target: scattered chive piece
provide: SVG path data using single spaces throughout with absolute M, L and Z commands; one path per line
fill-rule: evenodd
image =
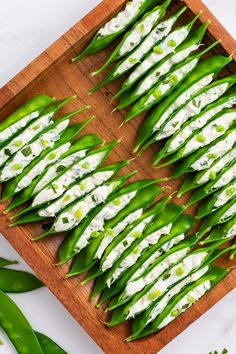
M 160 54 L 158 55 L 163 54 L 163 49 L 159 46 L 155 46 L 153 49 L 153 50 L 155 54 Z
M 69 221 L 67 217 L 63 217 L 62 222 L 63 220 L 63 224 L 67 224 Z
M 86 182 L 82 182 L 80 186 L 80 190 L 83 190 L 81 191 L 85 190 L 87 183 Z
M 51 152 L 53 153 L 49 154 L 48 159 L 50 160 L 54 160 L 56 157 L 56 153 L 55 152 Z
M 162 92 L 160 89 L 156 89 L 153 94 L 153 96 L 157 99 L 161 96 Z
M 55 193 L 56 191 L 59 187 L 56 183 L 52 183 L 51 185 L 53 190 L 54 190 Z
M 174 74 L 170 76 L 169 81 L 172 85 L 176 84 L 178 81 L 178 76 Z
M 71 198 L 71 196 L 70 195 L 66 195 L 63 199 L 63 202 L 66 202 L 70 200 Z
M 23 165 L 22 167 L 22 164 L 14 164 L 13 167 L 14 170 L 18 170 L 22 169 Z
M 209 159 L 215 159 L 217 156 L 217 154 L 213 153 L 209 153 L 208 156 Z
M 88 168 L 89 170 L 90 166 L 88 163 L 84 163 L 83 165 L 82 163 L 82 168 L 87 170 Z
M 154 300 L 161 295 L 161 291 L 159 290 L 156 290 L 152 291 L 152 292 L 148 294 L 148 298 L 151 300 Z
M 223 127 L 225 126 L 219 125 L 216 126 L 216 131 L 219 132 L 223 132 L 225 128 Z
M 10 156 L 11 156 L 11 151 L 8 149 L 4 149 L 4 151 L 5 155 Z
M 137 26 L 137 27 L 140 33 L 143 34 L 144 34 L 145 28 L 143 23 L 142 23 Z
M 49 145 L 49 141 L 45 139 L 41 139 L 41 145 L 45 148 L 47 148 Z
M 111 228 L 107 228 L 106 231 L 107 234 L 111 236 L 115 235 L 114 234 L 113 230 Z
M 175 40 L 172 39 L 168 41 L 168 45 L 172 47 L 175 47 L 177 44 Z
M 129 62 L 132 64 L 136 64 L 138 61 L 138 59 L 131 57 L 130 59 L 129 57 Z
M 128 244 L 127 240 L 124 240 L 123 243 L 124 246 L 126 247 Z
M 202 135 L 197 135 L 196 138 L 197 141 L 201 143 L 204 142 L 205 142 L 206 138 Z
M 134 231 L 132 234 L 133 237 L 138 238 L 142 236 L 142 232 L 140 231 Z
M 113 203 L 114 205 L 119 206 L 121 203 L 120 199 L 118 198 L 114 200 Z
M 42 126 L 38 125 L 35 125 L 33 128 L 33 130 L 37 130 Z
M 235 193 L 236 189 L 236 188 L 232 187 L 228 188 L 226 191 L 226 195 L 230 197 L 231 196 Z
M 30 146 L 28 147 L 27 147 L 23 149 L 21 150 L 23 151 L 21 151 L 24 156 L 26 157 L 32 154 L 32 150 Z
M 60 172 L 64 170 L 66 167 L 62 165 L 59 165 L 56 170 L 56 172 Z
M 139 252 L 139 248 L 137 247 L 132 251 L 134 254 L 138 254 Z
M 216 172 L 215 171 L 211 171 L 209 176 L 211 180 L 214 180 L 216 177 Z
M 99 236 L 100 234 L 100 232 L 98 231 L 94 231 L 89 235 L 93 238 L 95 238 Z
M 191 296 L 189 294 L 188 298 L 188 302 L 191 303 L 191 304 L 195 302 L 195 299 Z
M 182 276 L 184 273 L 184 268 L 181 266 L 177 268 L 176 271 L 176 275 L 178 276 Z
M 17 147 L 23 146 L 21 145 L 23 144 L 22 140 L 18 140 L 14 142 L 14 146 Z
M 76 218 L 80 219 L 81 217 L 82 219 L 83 213 L 82 208 L 80 207 L 76 210 L 75 214 Z
M 173 317 L 177 317 L 180 313 L 178 309 L 175 310 L 174 309 L 171 313 L 172 318 Z

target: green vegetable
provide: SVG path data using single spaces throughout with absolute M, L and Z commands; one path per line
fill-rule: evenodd
M 67 354 L 65 351 L 54 342 L 50 338 L 43 334 L 35 331 L 35 334 L 44 354 Z
M 34 290 L 43 286 L 42 282 L 32 274 L 26 272 L 9 269 L 1 268 L 0 271 L 0 290 L 9 293 L 21 293 L 30 291 Z
M 1 257 L 0 258 L 0 269 L 5 267 L 11 265 L 17 264 L 18 262 L 13 260 L 13 261 L 5 259 Z
M 215 226 L 214 226 L 209 235 L 205 239 L 200 242 L 201 244 L 205 244 L 222 240 L 228 241 L 230 239 L 234 238 L 236 235 L 235 225 L 236 223 L 236 216 L 235 216 L 225 223 Z

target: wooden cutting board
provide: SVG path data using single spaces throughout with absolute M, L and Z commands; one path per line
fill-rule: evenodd
M 75 93 L 79 98 L 67 106 L 63 112 L 67 112 L 85 104 L 90 104 L 92 109 L 77 119 L 82 120 L 95 112 L 97 118 L 86 128 L 85 132 L 96 132 L 108 141 L 123 137 L 120 144 L 109 157 L 108 162 L 135 157 L 132 153 L 136 134 L 140 119 L 134 120 L 123 128 L 118 129 L 123 120 L 124 112 L 114 112 L 111 116 L 111 112 L 115 107 L 115 102 L 111 101 L 112 96 L 117 90 L 121 81 L 115 82 L 102 89 L 92 96 L 88 96 L 87 91 L 106 75 L 101 75 L 97 78 L 92 78 L 90 73 L 100 66 L 109 55 L 111 48 L 75 64 L 71 64 L 69 60 L 85 46 L 99 27 L 125 4 L 125 0 L 105 0 L 83 19 L 78 23 L 0 90 L 0 115 L 2 119 L 33 95 L 44 92 L 59 99 Z M 79 323 L 106 353 L 156 353 L 231 290 L 236 286 L 236 268 L 231 272 L 218 286 L 178 319 L 161 332 L 146 339 L 127 344 L 123 341 L 130 333 L 130 325 L 126 324 L 108 330 L 104 324 L 108 318 L 103 309 L 95 310 L 94 303 L 89 300 L 92 283 L 82 287 L 79 282 L 80 277 L 73 278 L 68 280 L 64 279 L 69 265 L 63 267 L 55 265 L 58 261 L 57 252 L 64 235 L 53 236 L 33 244 L 30 239 L 43 231 L 40 223 L 22 227 L 8 228 L 9 218 L 1 213 L 0 226 L 0 231 Z M 199 11 L 203 9 L 203 13 L 198 23 L 211 19 L 208 34 L 204 37 L 208 45 L 215 39 L 222 38 L 222 46 L 213 49 L 214 53 L 236 54 L 236 43 L 200 0 L 186 0 L 184 1 L 174 1 L 167 15 L 174 12 L 185 3 L 191 8 L 182 15 L 180 23 L 186 23 Z M 156 178 L 171 175 L 171 167 L 155 171 L 151 166 L 151 158 L 156 147 L 149 150 L 139 158 L 135 159 L 124 173 L 138 168 L 139 172 L 135 179 L 148 178 Z M 166 182 L 167 188 L 166 193 L 171 193 L 177 189 L 182 180 Z M 236 72 L 235 62 L 222 71 L 223 76 Z M 223 266 L 234 266 L 233 262 L 229 262 L 226 256 L 219 261 Z M 187 197 L 178 200 L 179 203 L 185 203 Z M 5 205 L 0 205 L 0 211 L 4 211 Z M 194 213 L 194 207 L 188 211 Z

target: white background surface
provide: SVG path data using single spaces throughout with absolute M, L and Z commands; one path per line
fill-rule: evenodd
M 62 0 L 0 0 L 0 87 L 31 61 L 96 5 L 100 0 L 72 0 L 68 1 Z M 12 296 L 28 318 L 34 328 L 47 334 L 59 343 L 70 354 L 94 354 L 101 353 L 100 349 L 95 344 L 66 311 L 48 290 L 44 288 L 27 294 Z M 227 296 L 167 346 L 160 354 L 207 354 L 213 350 L 222 351 L 224 347 L 229 348 L 229 354 L 236 354 L 236 289 Z M 205 0 L 205 2 L 229 31 L 236 37 L 236 28 L 235 24 L 236 14 L 236 0 Z M 20 269 L 29 269 L 4 239 L 0 237 L 0 256 L 16 259 L 20 260 Z M 0 347 L 0 354 L 12 354 L 16 352 L 0 330 L 0 336 L 4 341 L 4 345 Z

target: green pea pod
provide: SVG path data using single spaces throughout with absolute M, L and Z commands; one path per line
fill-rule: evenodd
M 153 303 L 154 303 L 165 294 L 167 290 L 203 265 L 207 261 L 208 261 L 215 249 L 220 243 L 211 245 L 207 248 L 198 249 L 190 253 L 183 248 L 181 248 L 181 244 L 175 247 L 171 253 L 169 251 L 169 256 L 165 257 L 160 257 L 160 259 L 154 266 L 147 270 L 143 276 L 143 282 L 149 273 L 149 282 L 145 286 L 143 283 L 143 289 L 136 291 L 136 293 L 125 306 L 123 306 L 116 310 L 112 316 L 112 325 L 115 325 L 124 321 L 134 318 L 142 312 L 151 307 Z M 216 254 L 218 255 L 222 255 L 222 250 Z M 141 276 L 136 282 L 142 280 Z M 170 259 L 174 257 L 177 259 Z M 180 256 L 182 251 L 182 257 Z
M 207 58 L 201 61 L 191 75 L 183 82 L 181 86 L 177 89 L 159 105 L 151 111 L 148 115 L 143 121 L 139 130 L 136 145 L 134 150 L 137 151 L 144 145 L 143 149 L 152 144 L 155 140 L 155 135 L 160 129 L 165 122 L 167 122 L 173 112 L 175 112 L 180 106 L 184 104 L 194 95 L 201 89 L 210 83 L 218 72 L 232 60 L 232 58 L 219 55 L 215 55 Z
M 177 283 L 173 283 L 168 279 L 171 279 L 171 275 L 177 270 L 178 265 L 174 266 L 168 273 L 168 271 L 159 279 L 166 285 L 162 289 L 160 296 L 158 296 L 159 292 L 157 291 L 150 293 L 149 297 L 151 298 L 152 304 L 149 308 L 145 310 L 140 314 L 136 316 L 132 323 L 132 327 L 133 335 L 136 336 L 150 324 L 156 317 L 162 313 L 170 301 L 184 289 L 188 285 L 196 281 L 209 271 L 212 267 L 213 262 L 225 253 L 232 249 L 232 247 L 221 249 L 214 250 L 214 246 L 213 249 L 209 249 L 209 255 L 204 263 L 204 259 L 200 260 L 200 264 L 198 267 L 197 262 L 192 266 L 192 270 L 187 271 L 179 280 Z M 194 255 L 198 256 L 198 250 L 197 250 L 185 258 L 185 262 L 189 260 L 194 259 Z M 177 273 L 180 274 L 180 267 Z
M 125 7 L 114 17 L 105 24 L 103 26 L 96 34 L 88 46 L 78 55 L 72 58 L 72 63 L 82 59 L 87 56 L 94 54 L 100 51 L 108 46 L 128 28 L 131 24 L 135 23 L 137 19 L 152 8 L 159 3 L 159 0 L 135 0 L 137 1 L 128 2 Z
M 93 118 L 93 117 L 82 123 L 69 126 L 66 127 L 65 130 L 58 133 L 59 139 L 53 143 L 51 147 L 43 151 L 39 156 L 34 158 L 29 165 L 25 167 L 22 173 L 14 178 L 9 182 L 6 183 L 3 190 L 3 200 L 5 200 L 20 192 L 24 189 L 30 186 L 33 181 L 40 175 L 44 172 L 47 167 L 55 163 L 59 160 L 61 155 L 68 151 L 71 146 L 70 140 L 86 126 Z M 63 125 L 63 121 L 68 125 L 69 120 L 76 115 L 79 111 L 76 111 L 64 117 L 60 120 Z M 12 203 L 9 208 L 12 209 Z M 22 202 L 23 204 L 24 200 L 23 198 Z M 60 124 L 59 121 L 58 119 L 58 124 Z M 16 205 L 16 203 L 13 204 Z
M 51 339 L 45 335 L 36 331 L 35 330 L 35 334 L 44 354 L 69 354 L 66 352 L 60 347 Z
M 216 225 L 225 223 L 226 222 L 233 218 L 236 214 L 236 198 L 233 198 L 232 200 L 227 203 L 222 207 L 211 214 L 204 218 L 203 223 L 201 224 L 200 231 L 205 230 L 210 228 Z
M 191 73 L 196 67 L 201 57 L 219 43 L 219 41 L 216 41 L 210 46 L 204 50 L 194 55 L 189 57 L 174 68 L 169 74 L 165 76 L 163 80 L 159 81 L 158 84 L 148 91 L 148 93 L 135 103 L 131 109 L 126 115 L 124 119 L 126 123 L 127 122 L 144 112 L 148 110 L 152 107 L 157 104 L 164 98 L 176 89 Z
M 101 138 L 94 134 L 90 134 L 81 137 L 74 141 L 68 151 L 62 154 L 58 162 L 57 162 L 51 166 L 48 166 L 43 173 L 42 173 L 32 181 L 31 185 L 26 188 L 21 192 L 17 194 L 8 207 L 6 208 L 5 213 L 18 206 L 24 203 L 32 198 L 40 191 L 45 187 L 55 178 L 67 167 L 71 165 L 76 159 L 84 157 L 86 155 L 87 151 L 103 142 Z M 66 130 L 67 133 L 72 132 L 71 139 L 75 136 L 80 132 L 84 125 L 83 123 L 79 123 L 69 126 Z M 11 217 L 11 219 L 15 219 L 14 218 L 24 214 L 29 209 L 25 209 Z M 87 122 L 89 123 L 89 119 Z
M 124 82 L 120 90 L 115 97 L 119 96 L 130 89 L 133 85 L 145 75 L 155 66 L 159 63 L 170 54 L 174 52 L 176 48 L 184 42 L 188 36 L 194 23 L 195 23 L 201 13 L 200 13 L 195 16 L 193 20 L 186 25 L 179 27 L 175 29 L 166 36 L 163 40 L 153 47 L 151 52 L 145 56 L 143 60 L 134 70 L 128 77 Z M 183 13 L 186 9 L 181 9 Z
M 195 132 L 200 130 L 204 126 L 217 114 L 223 111 L 223 109 L 232 107 L 236 102 L 236 87 L 233 87 L 232 90 L 228 91 L 219 99 L 215 102 L 209 105 L 201 112 L 193 117 L 191 120 L 184 123 L 180 130 L 174 133 L 172 137 L 169 138 L 165 144 L 157 153 L 154 158 L 154 163 L 155 165 L 162 159 L 170 155 L 175 153 L 193 136 Z M 233 85 L 236 79 L 236 75 L 231 76 L 217 82 L 228 83 L 227 89 Z M 160 166 L 171 164 L 175 157 L 178 157 L 179 157 L 177 153 L 174 157 L 167 161 L 167 163 Z
M 140 246 L 142 241 L 146 244 L 148 235 L 148 243 L 152 244 L 158 244 L 159 239 L 164 235 L 169 233 L 174 222 L 180 216 L 183 211 L 183 207 L 173 203 L 167 205 L 163 212 L 156 217 L 153 222 L 142 235 L 131 247 L 127 252 L 134 253 L 135 259 L 139 259 L 138 263 L 139 267 L 139 272 L 142 272 L 142 266 L 143 264 L 141 254 L 142 256 L 142 245 Z M 106 287 L 110 287 L 111 283 L 115 280 L 115 273 L 111 275 L 112 269 L 117 270 L 116 265 L 107 272 L 102 275 L 102 269 L 95 270 L 95 274 L 100 276 L 96 281 L 92 294 L 92 298 L 94 298 L 103 291 Z M 135 272 L 132 278 L 138 276 Z M 137 253 L 132 252 L 137 249 Z M 147 262 L 151 262 L 150 258 Z M 135 268 L 135 264 L 131 263 Z M 166 216 L 163 218 L 163 214 Z M 146 263 L 144 267 L 146 267 Z
M 161 22 L 139 46 L 126 57 L 115 65 L 113 69 L 112 69 L 104 80 L 89 91 L 90 95 L 106 84 L 114 80 L 123 75 L 128 71 L 132 69 L 136 64 L 141 62 L 141 59 L 145 57 L 146 53 L 147 53 L 158 43 L 169 34 L 174 24 L 177 20 L 180 15 L 187 9 L 183 8 L 176 13 L 165 21 Z M 123 87 L 114 97 L 117 98 L 123 91 Z
M 105 289 L 99 302 L 101 304 L 108 299 L 122 291 L 126 284 L 132 277 L 136 277 L 139 273 L 139 267 L 141 262 L 144 266 L 146 261 L 148 267 L 149 263 L 148 261 L 150 257 L 156 258 L 182 240 L 185 235 L 193 226 L 195 219 L 188 215 L 182 214 L 177 220 L 172 227 L 169 233 L 163 232 L 163 234 L 157 245 L 148 244 L 149 249 L 144 248 L 144 252 L 140 253 L 140 260 L 133 265 L 122 275 L 116 281 L 110 288 Z M 126 302 L 125 298 L 118 295 L 112 299 L 108 307 L 108 310 L 112 310 Z M 131 248 L 131 253 L 134 248 Z M 150 235 L 147 233 L 147 237 Z M 128 251 L 127 254 L 129 256 Z M 124 259 L 126 258 L 124 255 Z M 134 246 L 137 247 L 137 245 Z
M 21 293 L 31 291 L 39 288 L 43 286 L 44 286 L 42 282 L 32 274 L 26 272 L 9 269 L 1 268 L 0 271 L 0 290 L 9 293 Z
M 35 334 L 29 323 L 24 316 L 20 310 L 10 297 L 0 290 L 0 301 L 1 305 L 0 314 L 0 326 L 5 332 L 9 338 L 16 349 L 17 353 L 21 354 L 30 353 L 39 354 L 43 354 L 42 350 Z
M 210 233 L 207 238 L 206 238 L 199 243 L 204 244 L 205 244 L 218 241 L 220 240 L 224 240 L 226 241 L 231 239 L 235 237 L 236 235 L 235 224 L 236 226 L 236 216 L 230 219 L 230 220 L 223 224 L 215 226 Z
M 182 129 L 185 129 L 184 135 L 187 130 L 183 126 L 185 122 L 187 122 L 193 117 L 201 112 L 203 108 L 215 101 L 224 94 L 227 89 L 234 83 L 236 82 L 236 74 L 226 79 L 216 81 L 212 84 L 204 88 L 199 92 L 183 107 L 181 107 L 175 111 L 170 118 L 162 127 L 156 135 L 155 137 L 156 141 L 164 139 L 173 136 L 177 133 L 182 131 Z M 156 165 L 165 157 L 172 153 L 170 148 L 169 152 L 170 144 L 174 143 L 174 150 L 178 149 L 176 144 L 180 144 L 176 141 L 172 142 L 170 138 L 160 150 L 154 155 L 153 164 Z M 162 164 L 160 167 L 168 165 L 174 159 L 170 158 L 167 162 Z M 202 124 L 204 125 L 203 121 L 206 116 L 203 115 L 202 120 Z M 208 122 L 205 118 L 205 124 Z M 196 124 L 196 119 L 193 125 Z M 207 113 L 208 117 L 209 117 L 209 112 Z M 198 121 L 199 124 L 199 118 Z
M 136 101 L 144 95 L 158 83 L 160 79 L 170 72 L 173 66 L 180 63 L 186 59 L 190 54 L 198 49 L 201 43 L 201 41 L 210 22 L 205 22 L 202 26 L 198 27 L 195 31 L 191 32 L 187 38 L 175 51 L 175 52 L 170 54 L 158 64 L 142 79 L 138 82 L 135 88 L 132 88 L 119 98 L 119 104 L 117 109 L 121 109 L 126 107 Z
M 233 244 L 234 248 L 231 252 L 230 256 L 230 260 L 233 260 L 236 254 L 236 238 L 234 238 L 234 240 Z
M 217 176 L 215 174 L 211 176 L 211 180 L 208 183 L 204 184 L 196 190 L 187 203 L 187 207 L 203 199 L 226 185 L 232 181 L 235 177 L 236 163 L 236 159 L 234 159 L 233 162 L 224 168 L 220 171 Z M 186 185 L 184 181 L 183 185 L 183 189 L 181 185 L 179 195 L 183 194 L 187 187 L 187 178 L 186 180 Z M 189 180 L 188 182 L 189 188 L 191 188 L 191 184 Z
M 104 203 L 117 193 L 118 189 L 123 185 L 130 176 L 129 174 L 125 176 L 119 177 L 106 183 L 105 184 L 94 189 L 94 190 L 83 197 L 78 199 L 67 207 L 59 214 L 49 230 L 41 235 L 32 240 L 38 240 L 47 236 L 51 234 L 62 232 L 69 231 L 76 227 L 99 205 Z
M 128 165 L 130 161 L 119 161 L 109 165 L 105 166 L 98 169 L 94 171 L 80 180 L 75 182 L 64 194 L 46 207 L 39 210 L 38 213 L 41 216 L 50 217 L 54 217 L 60 212 L 77 199 L 82 197 L 89 193 L 96 188 L 111 180 L 111 178 L 115 176 L 123 167 Z
M 230 129 L 222 136 L 221 136 L 209 144 L 199 149 L 183 159 L 182 161 L 178 161 L 178 159 L 181 159 L 181 153 L 176 152 L 176 159 L 178 163 L 174 171 L 173 176 L 175 178 L 177 178 L 188 172 L 201 171 L 212 166 L 212 165 L 217 158 L 228 151 L 232 148 L 236 138 L 236 129 Z
M 128 342 L 144 337 L 160 330 L 170 323 L 182 313 L 186 311 L 189 308 L 204 295 L 215 286 L 228 274 L 230 270 L 219 267 L 216 266 L 197 281 L 189 285 L 168 304 L 163 312 L 155 318 L 155 320 L 148 325 L 143 331 L 137 334 L 137 336 L 133 335 L 125 340 Z
M 66 116 L 58 119 L 51 125 L 50 125 L 42 131 L 28 144 L 21 149 L 14 155 L 10 158 L 1 171 L 0 176 L 0 182 L 5 182 L 18 176 L 25 172 L 24 171 L 34 159 L 38 157 L 42 154 L 46 152 L 55 145 L 55 144 L 60 138 L 63 132 L 69 124 L 70 117 Z
M 107 245 L 112 241 L 113 237 L 122 231 L 128 224 L 133 222 L 146 206 L 148 206 L 147 199 L 151 201 L 151 196 L 160 188 L 155 185 L 159 180 L 142 180 L 140 181 L 134 182 L 122 188 L 116 196 L 111 198 L 103 205 L 95 209 L 91 215 L 65 239 L 59 251 L 61 263 L 64 263 L 74 256 L 87 246 L 94 238 L 98 237 L 101 241 L 98 252 L 102 254 Z M 105 230 L 106 234 L 101 237 L 100 239 L 99 234 Z M 145 189 L 148 194 L 143 197 L 143 193 Z M 121 200 L 121 204 L 116 202 L 117 198 Z M 95 258 L 100 258 L 97 253 Z
M 103 234 L 93 239 L 87 247 L 83 250 L 82 250 L 80 254 L 76 256 L 73 262 L 72 267 L 70 271 L 67 276 L 68 277 L 74 276 L 83 273 L 91 268 L 95 263 L 97 261 L 96 254 L 102 239 L 104 235 Z M 161 212 L 169 199 L 167 197 L 163 197 L 153 206 L 139 217 L 137 221 L 135 221 L 126 227 L 114 240 L 115 241 L 123 235 L 128 235 L 131 230 L 135 227 L 135 225 L 150 217 L 152 219 L 156 214 Z M 108 249 L 113 242 L 108 246 Z M 122 259 L 122 254 L 121 257 Z
M 12 137 L 22 129 L 30 122 L 40 116 L 45 107 L 52 103 L 55 99 L 43 94 L 34 97 L 29 100 L 25 103 L 13 113 L 1 122 L 0 131 L 0 146 L 6 141 Z
M 236 180 L 235 178 L 232 182 L 227 185 L 222 189 L 212 195 L 205 200 L 204 203 L 201 203 L 198 209 L 198 213 L 197 218 L 202 218 L 208 215 L 224 205 L 234 197 L 236 196 Z
M 166 13 L 166 8 L 170 5 L 171 0 L 166 0 L 163 4 L 154 8 L 149 12 L 144 15 L 139 21 L 135 23 L 131 30 L 126 33 L 121 41 L 117 46 L 103 66 L 93 74 L 96 75 L 100 73 L 111 63 L 127 55 L 135 49 L 152 31 L 154 27 L 156 27 L 159 21 Z
M 8 260 L 1 257 L 0 258 L 0 269 L 5 267 L 11 265 L 17 264 L 18 262 L 14 260 L 12 261 L 13 260 Z

